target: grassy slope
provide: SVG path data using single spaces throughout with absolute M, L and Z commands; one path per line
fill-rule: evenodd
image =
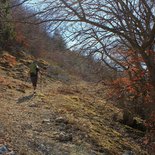
M 75 81 L 69 84 L 65 84 L 59 81 L 54 81 L 44 76 L 42 83 L 39 82 L 37 95 L 32 98 L 32 92 L 30 83 L 13 78 L 20 74 L 21 74 L 18 63 L 16 67 L 12 72 L 0 69 L 0 98 L 1 96 L 0 105 L 1 105 L 0 112 L 0 145 L 7 143 L 17 154 L 30 155 L 73 155 L 121 155 L 126 150 L 132 150 L 138 155 L 144 154 L 140 146 L 138 140 L 139 136 L 132 131 L 130 134 L 124 126 L 112 120 L 113 115 L 119 111 L 119 110 L 110 103 L 106 102 L 104 98 L 106 96 L 106 92 L 100 92 L 101 87 L 93 84 L 82 81 Z M 25 89 L 25 93 L 21 92 Z M 62 118 L 62 122 L 58 120 Z

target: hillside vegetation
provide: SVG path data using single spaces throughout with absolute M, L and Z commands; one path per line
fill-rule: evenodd
M 1 89 L 0 90 L 1 101 L 0 102 L 1 106 L 0 111 L 1 115 L 0 120 L 0 146 L 6 144 L 9 150 L 11 150 L 18 155 L 51 155 L 49 154 L 58 155 L 105 155 L 122 155 L 130 151 L 137 155 L 147 154 L 141 146 L 142 138 L 145 134 L 141 131 L 124 125 L 114 119 L 114 114 L 118 114 L 121 121 L 122 117 L 122 111 L 114 106 L 112 103 L 106 101 L 107 88 L 105 87 L 81 80 L 73 79 L 65 83 L 57 79 L 54 79 L 44 74 L 40 78 L 36 95 L 34 97 L 33 94 L 31 84 L 25 80 L 28 69 L 27 65 L 33 57 L 20 59 L 17 62 L 15 57 L 5 53 L 6 54 L 1 55 L 0 80 Z M 40 66 L 47 66 L 47 63 L 40 61 Z M 10 60 L 14 60 L 11 64 Z

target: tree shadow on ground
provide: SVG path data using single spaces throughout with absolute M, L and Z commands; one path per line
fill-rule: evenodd
M 18 104 L 29 101 L 34 97 L 34 94 L 31 94 L 27 96 L 23 96 L 19 98 L 18 98 L 17 102 Z

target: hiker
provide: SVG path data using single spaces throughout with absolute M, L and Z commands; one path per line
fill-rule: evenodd
M 34 90 L 34 94 L 37 86 L 37 84 L 38 76 L 39 68 L 37 64 L 37 61 L 33 61 L 30 65 L 29 68 L 30 66 L 30 76 L 32 84 Z

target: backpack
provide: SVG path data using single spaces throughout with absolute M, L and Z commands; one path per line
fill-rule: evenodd
M 37 64 L 33 62 L 34 63 L 31 63 L 29 67 L 30 69 L 30 74 L 37 75 L 37 74 L 39 70 L 39 68 Z

